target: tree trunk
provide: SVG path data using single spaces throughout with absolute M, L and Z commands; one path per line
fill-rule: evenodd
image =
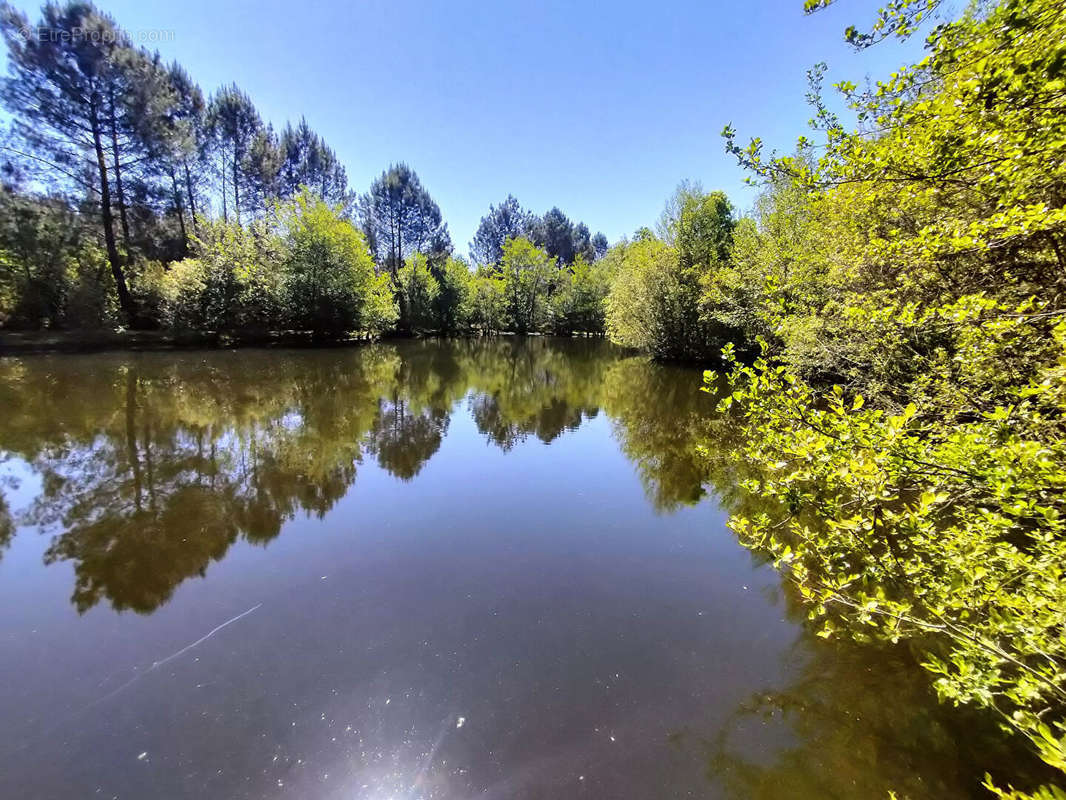
M 228 223 L 228 217 L 227 180 L 227 168 L 225 162 L 225 152 L 222 148 L 220 151 L 221 167 L 222 191 L 221 191 L 223 206 L 223 218 L 224 222 Z
M 145 431 L 144 438 L 146 474 L 150 508 L 153 513 L 157 512 L 155 476 L 151 451 L 151 426 L 150 405 L 145 408 Z
M 105 245 L 121 308 L 129 325 L 133 325 L 136 317 L 134 305 L 128 290 L 122 267 L 122 261 L 118 252 L 115 239 L 112 213 L 110 206 L 110 190 L 99 120 L 97 101 L 95 97 L 90 102 L 90 124 L 97 163 L 98 174 L 100 185 L 101 218 L 104 231 Z
M 136 373 L 128 370 L 126 374 L 126 410 L 127 455 L 134 479 L 135 505 L 138 512 L 142 507 L 142 483 L 140 465 L 136 437 L 136 403 L 137 381 Z
M 185 222 L 181 195 L 175 171 L 171 168 L 170 173 L 174 201 L 178 215 L 179 226 L 182 239 L 182 251 L 184 255 L 188 252 L 188 237 Z
M 184 174 L 185 180 L 185 184 L 189 206 L 191 222 L 194 234 L 197 230 L 196 211 L 194 195 L 192 184 L 191 176 L 187 160 L 183 159 Z
M 110 132 L 118 205 L 127 263 L 131 257 L 132 252 L 130 238 L 130 234 L 121 171 L 117 132 L 117 124 L 113 89 L 109 94 L 109 112 Z
M 239 185 L 238 184 L 238 155 L 235 147 L 233 161 L 232 165 L 233 177 L 234 203 L 234 208 L 235 220 L 238 226 L 240 225 Z

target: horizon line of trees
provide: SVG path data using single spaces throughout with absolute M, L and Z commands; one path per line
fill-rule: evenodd
M 235 83 L 206 95 L 182 66 L 134 44 L 112 18 L 87 1 L 44 4 L 37 25 L 8 3 L 0 4 L 0 26 L 8 51 L 9 73 L 0 84 L 0 101 L 13 118 L 0 142 L 0 328 L 152 327 L 167 323 L 155 279 L 188 259 L 226 261 L 219 242 L 235 244 L 228 283 L 247 278 L 235 263 L 248 254 L 247 236 L 299 208 L 309 208 L 308 193 L 318 196 L 336 219 L 360 236 L 378 271 L 390 278 L 398 332 L 413 333 L 428 329 L 450 332 L 462 328 L 455 289 L 457 264 L 448 228 L 438 206 L 411 167 L 402 163 L 390 165 L 362 196 L 353 190 L 334 150 L 303 118 L 276 131 Z M 542 216 L 523 211 L 511 195 L 502 205 L 490 207 L 470 247 L 486 285 L 474 293 L 492 301 L 498 293 L 490 282 L 501 275 L 505 239 L 524 236 L 551 260 L 555 273 L 532 280 L 545 295 L 536 305 L 547 312 L 533 324 L 524 315 L 481 309 L 482 328 L 566 331 L 575 314 L 557 294 L 584 274 L 586 266 L 607 252 L 607 239 L 554 207 Z M 431 319 L 420 305 L 419 291 L 433 295 L 437 314 Z M 290 323 L 300 315 L 260 313 L 274 324 Z M 419 256 L 427 261 L 430 279 L 423 280 Z M 338 323 L 351 316 L 342 309 L 333 315 Z M 603 326 L 588 328 L 587 319 L 581 332 L 600 333 Z M 222 237 L 218 223 L 233 229 Z M 335 326 L 330 335 L 351 333 Z M 352 261 L 341 272 L 360 269 Z M 205 305 L 226 301 L 204 297 Z

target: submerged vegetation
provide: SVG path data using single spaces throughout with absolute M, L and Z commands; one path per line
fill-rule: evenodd
M 810 73 L 817 143 L 803 136 L 791 156 L 766 155 L 758 138 L 745 147 L 727 126 L 726 147 L 763 187 L 752 212 L 740 215 L 723 194 L 684 182 L 655 225 L 613 245 L 556 209 L 536 217 L 510 197 L 485 215 L 470 247 L 473 264 L 456 256 L 440 210 L 409 166 L 392 166 L 361 196 L 351 192 L 335 154 L 303 123 L 276 135 L 235 86 L 206 100 L 185 72 L 115 37 L 26 40 L 26 18 L 7 6 L 2 22 L 12 64 L 2 97 L 13 118 L 0 197 L 0 324 L 9 329 L 117 326 L 244 332 L 296 330 L 328 337 L 397 333 L 596 333 L 660 359 L 683 359 L 715 366 L 706 388 L 723 394 L 718 421 L 695 411 L 662 435 L 674 442 L 670 462 L 637 465 L 695 475 L 743 475 L 732 525 L 746 545 L 771 557 L 795 585 L 819 634 L 908 647 L 928 670 L 943 701 L 985 709 L 1053 768 L 1066 772 L 1066 9 L 1060 0 L 1010 0 L 976 5 L 954 21 L 937 21 L 938 0 L 892 0 L 869 29 L 848 28 L 847 39 L 857 50 L 927 29 L 925 57 L 864 90 L 847 81 L 836 86 L 855 121 L 851 128 L 822 96 L 823 65 Z M 117 31 L 112 21 L 84 2 L 44 8 L 42 27 Z M 700 480 L 663 483 L 662 505 L 693 501 L 703 491 Z M 478 425 L 506 436 L 514 416 L 489 407 L 477 410 Z M 1066 797 L 1054 786 L 1002 788 L 990 779 L 988 788 L 1005 796 Z

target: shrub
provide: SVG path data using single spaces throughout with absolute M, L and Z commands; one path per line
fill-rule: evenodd
M 396 320 L 396 312 L 387 276 L 377 274 L 362 233 L 336 210 L 309 191 L 305 190 L 290 202 L 281 205 L 277 211 L 278 227 L 283 241 L 284 255 L 281 261 L 281 293 L 285 318 L 292 327 L 313 332 L 316 336 L 335 337 L 351 331 L 379 331 Z

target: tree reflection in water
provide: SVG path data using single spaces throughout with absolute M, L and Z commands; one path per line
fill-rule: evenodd
M 624 355 L 600 341 L 505 340 L 446 342 L 429 341 L 382 344 L 355 349 L 297 352 L 255 351 L 10 359 L 0 367 L 0 403 L 11 412 L 0 422 L 0 436 L 9 454 L 25 460 L 40 477 L 43 491 L 20 521 L 56 534 L 45 560 L 74 562 L 74 605 L 83 612 L 105 599 L 114 609 L 147 613 L 164 604 L 184 579 L 201 574 L 237 540 L 269 543 L 298 512 L 322 516 L 348 492 L 366 455 L 395 477 L 411 481 L 441 446 L 454 410 L 467 397 L 478 429 L 505 451 L 530 434 L 548 442 L 599 412 L 607 369 Z M 5 505 L 0 506 L 0 542 L 14 529 Z
M 14 534 L 15 526 L 9 505 L 0 486 L 0 553 L 8 547 Z
M 0 360 L 0 462 L 13 456 L 26 462 L 42 483 L 38 498 L 14 517 L 0 494 L 0 550 L 10 542 L 17 524 L 37 526 L 52 537 L 45 561 L 72 563 L 76 581 L 71 601 L 81 613 L 99 604 L 148 614 L 166 602 L 185 579 L 201 575 L 238 540 L 266 545 L 299 513 L 322 517 L 349 492 L 366 457 L 400 480 L 415 480 L 444 442 L 454 414 L 467 409 L 479 433 L 505 452 L 531 436 L 548 443 L 605 412 L 622 453 L 631 461 L 653 506 L 664 514 L 712 494 L 727 511 L 756 514 L 741 488 L 735 427 L 714 415 L 714 398 L 699 391 L 700 373 L 636 358 L 597 340 L 504 339 L 451 342 L 415 341 L 336 350 L 126 354 Z M 905 652 L 826 643 L 801 634 L 788 657 L 789 684 L 752 695 L 714 734 L 679 730 L 672 741 L 686 756 L 706 760 L 709 778 L 732 796 L 797 797 L 883 796 L 893 788 L 912 798 L 954 796 L 976 790 L 977 764 L 1010 763 L 1013 755 L 988 750 L 1004 746 L 982 721 L 936 704 L 924 676 Z M 776 749 L 744 747 L 753 724 L 781 742 Z M 789 616 L 802 615 L 782 591 Z M 750 755 L 774 752 L 767 762 Z

